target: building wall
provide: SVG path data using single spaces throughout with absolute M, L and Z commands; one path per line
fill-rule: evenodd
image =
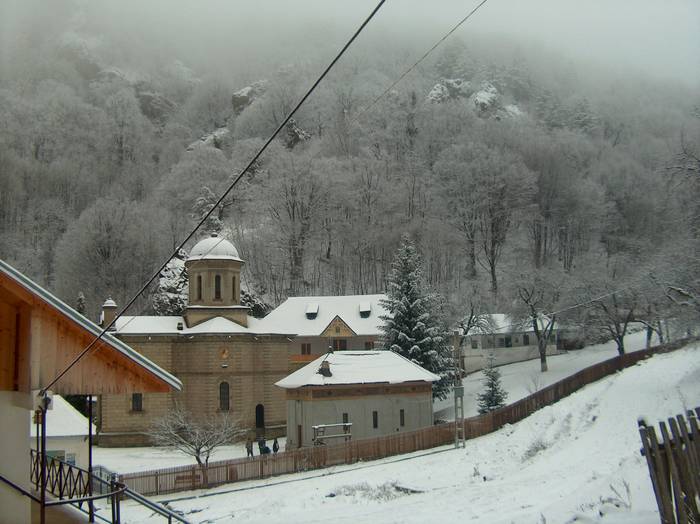
M 88 444 L 88 436 L 75 435 L 77 436 L 55 437 L 47 437 L 47 451 L 50 455 L 53 452 L 63 452 L 64 457 L 61 460 L 67 461 L 69 454 L 75 454 L 75 465 L 82 468 L 87 469 L 89 457 Z M 31 448 L 36 450 L 36 437 L 30 437 L 29 442 Z M 48 412 L 47 422 L 51 416 L 51 411 Z
M 311 354 L 317 356 L 325 354 L 333 344 L 333 338 L 316 336 L 312 337 L 300 337 L 295 338 L 291 345 L 293 349 L 293 354 L 297 355 L 302 354 L 302 344 L 311 344 Z M 338 337 L 346 340 L 346 345 L 348 350 L 358 350 L 373 349 L 378 337 L 376 336 L 354 336 L 352 337 Z M 366 347 L 366 344 L 370 344 L 370 347 Z
M 183 383 L 183 389 L 180 393 L 143 395 L 143 412 L 131 412 L 131 395 L 102 396 L 100 409 L 101 423 L 100 445 L 109 446 L 148 445 L 147 431 L 153 422 L 167 413 L 177 403 L 193 414 L 208 417 L 220 414 L 219 386 L 222 381 L 229 384 L 229 417 L 245 428 L 256 429 L 256 406 L 263 405 L 266 436 L 283 434 L 285 426 L 285 393 L 273 384 L 289 374 L 290 343 L 288 337 L 259 335 L 254 337 L 247 335 L 202 335 L 189 339 L 185 337 L 147 337 L 121 337 L 132 347 L 177 376 Z
M 287 401 L 287 449 L 299 448 L 298 425 L 302 425 L 301 436 L 301 447 L 313 445 L 313 425 L 343 423 L 343 413 L 347 413 L 353 439 L 376 437 L 427 427 L 433 425 L 432 394 L 430 386 L 419 388 L 419 392 L 405 393 L 407 392 L 394 393 L 402 385 L 386 386 L 373 394 L 345 396 L 339 396 L 330 399 L 314 398 L 293 398 L 289 395 Z M 373 428 L 373 411 L 378 411 L 378 428 Z M 400 409 L 404 409 L 404 426 L 400 425 Z M 329 444 L 342 442 L 343 439 L 329 439 L 325 441 Z M 329 433 L 340 433 L 342 428 L 332 428 Z
M 508 335 L 476 335 L 465 338 L 462 348 L 462 365 L 465 373 L 469 373 L 483 369 L 488 365 L 489 360 L 492 356 L 495 366 L 539 358 L 539 352 L 534 332 L 528 335 L 529 345 L 523 345 L 523 333 L 513 333 Z M 551 343 L 546 346 L 547 355 L 559 354 L 556 347 L 555 337 L 552 337 Z M 511 337 L 511 347 L 498 347 L 498 339 L 507 336 Z M 472 347 L 472 341 L 476 342 L 477 348 Z M 496 341 L 494 345 L 494 336 Z
M 0 448 L 0 474 L 26 489 L 30 490 L 30 460 L 28 436 L 30 420 L 28 407 L 30 404 L 29 395 L 6 391 L 0 391 L 0 421 L 2 421 L 2 444 Z M 0 505 L 1 511 L 0 520 L 9 524 L 22 524 L 31 521 L 31 514 L 30 499 L 20 494 L 0 481 Z

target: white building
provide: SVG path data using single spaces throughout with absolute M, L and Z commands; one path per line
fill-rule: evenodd
M 88 468 L 88 432 L 88 420 L 60 395 L 54 395 L 50 412 L 47 421 L 46 435 L 47 455 L 84 469 Z M 30 427 L 30 445 L 31 449 L 37 449 L 36 440 L 36 424 L 32 423 Z M 94 436 L 96 432 L 94 424 L 91 432 Z
M 539 358 L 539 352 L 536 334 L 530 321 L 520 321 L 505 314 L 491 314 L 482 326 L 473 328 L 463 336 L 461 354 L 463 370 L 468 373 L 482 369 L 487 366 L 489 358 L 493 358 L 494 365 L 498 366 L 516 362 Z M 557 331 L 556 326 L 547 343 L 547 355 L 557 354 Z M 547 319 L 539 319 L 539 323 L 542 329 L 547 325 Z
M 286 390 L 287 418 L 287 449 L 315 445 L 313 426 L 351 423 L 350 430 L 353 439 L 382 436 L 427 427 L 433 425 L 432 396 L 432 381 L 438 381 L 439 377 L 396 353 L 377 349 L 376 351 L 342 351 L 329 353 L 320 357 L 275 384 Z M 324 438 L 324 443 L 332 444 Z

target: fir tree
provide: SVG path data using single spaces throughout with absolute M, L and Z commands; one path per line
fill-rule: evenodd
M 413 243 L 408 235 L 404 235 L 393 262 L 387 293 L 387 299 L 381 302 L 389 314 L 380 318 L 384 321 L 382 328 L 385 349 L 397 352 L 409 360 L 442 377 L 437 383 L 433 383 L 433 396 L 443 400 L 448 394 L 453 373 L 451 353 L 447 344 L 448 336 L 439 315 L 440 303 L 437 296 L 426 293 L 423 288 L 422 275 L 422 261 Z
M 76 308 L 75 306 L 76 311 L 85 316 L 86 312 L 86 308 L 85 297 L 82 291 L 80 293 L 79 291 L 76 301 Z
M 505 401 L 507 397 L 507 392 L 502 388 L 500 371 L 493 365 L 493 358 L 490 357 L 488 367 L 483 370 L 485 390 L 477 397 L 479 414 L 485 414 L 505 406 Z
M 160 275 L 154 291 L 151 297 L 151 302 L 154 310 L 157 315 L 181 315 L 186 307 L 188 298 L 188 281 L 187 272 L 185 266 L 185 261 L 187 255 L 182 249 L 175 258 L 170 260 Z

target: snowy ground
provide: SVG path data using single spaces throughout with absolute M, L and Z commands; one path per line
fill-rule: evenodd
M 639 452 L 640 442 L 635 420 L 643 414 L 650 423 L 700 404 L 700 344 L 668 354 L 659 355 L 589 386 L 516 424 L 489 435 L 468 441 L 465 449 L 441 448 L 383 460 L 224 486 L 207 491 L 160 498 L 195 522 L 338 523 L 364 522 L 381 523 L 426 522 L 438 519 L 442 523 L 482 522 L 492 524 L 600 522 L 604 524 L 657 523 L 658 518 L 646 464 Z M 150 512 L 129 503 L 121 507 L 124 522 L 159 522 Z
M 101 465 L 114 472 L 123 473 L 128 473 L 160 469 L 178 466 L 196 464 L 193 458 L 171 449 L 152 447 L 118 448 L 103 448 L 95 446 L 93 450 L 93 460 L 95 465 Z M 237 458 L 246 457 L 245 442 L 218 448 L 210 459 L 210 462 Z M 286 436 L 278 439 L 281 451 L 285 448 Z M 254 442 L 254 454 L 258 455 L 258 445 Z M 271 448 L 273 440 L 268 440 L 267 443 Z
M 547 357 L 548 371 L 544 374 L 540 372 L 540 363 L 538 359 L 506 365 L 499 367 L 501 374 L 503 387 L 508 392 L 507 403 L 512 403 L 531 394 L 540 389 L 560 380 L 596 363 L 609 359 L 618 355 L 615 343 L 611 341 L 604 344 L 594 345 L 582 349 Z M 483 391 L 483 372 L 477 372 L 469 375 L 463 379 L 465 418 L 479 414 L 476 399 L 477 395 Z M 434 405 L 435 417 L 444 420 L 454 420 L 454 412 L 453 399 L 450 397 L 442 401 L 437 401 Z M 625 337 L 626 352 L 631 352 L 646 348 L 646 331 L 638 331 Z M 651 344 L 658 344 L 658 339 L 654 337 Z

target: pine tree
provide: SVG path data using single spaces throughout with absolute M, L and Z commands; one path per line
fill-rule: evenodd
M 422 261 L 409 235 L 405 235 L 393 261 L 387 295 L 387 299 L 382 301 L 383 306 L 390 314 L 381 317 L 384 323 L 382 327 L 385 349 L 397 352 L 409 360 L 442 377 L 440 381 L 433 384 L 433 396 L 443 400 L 448 394 L 453 373 L 451 353 L 447 344 L 448 336 L 439 316 L 440 304 L 438 297 L 427 293 L 423 290 L 422 273 Z
M 500 371 L 493 365 L 493 358 L 490 357 L 488 367 L 483 370 L 485 390 L 477 397 L 479 414 L 485 414 L 505 406 L 505 401 L 507 397 L 507 392 L 502 388 Z
M 75 306 L 76 311 L 85 316 L 86 312 L 86 308 L 85 297 L 82 291 L 80 293 L 79 291 L 76 301 L 76 308 Z
M 181 315 L 186 307 L 188 298 L 188 278 L 186 269 L 184 264 L 187 254 L 181 250 L 176 257 L 169 261 L 161 273 L 154 291 L 151 297 L 151 302 L 154 310 L 157 315 Z

